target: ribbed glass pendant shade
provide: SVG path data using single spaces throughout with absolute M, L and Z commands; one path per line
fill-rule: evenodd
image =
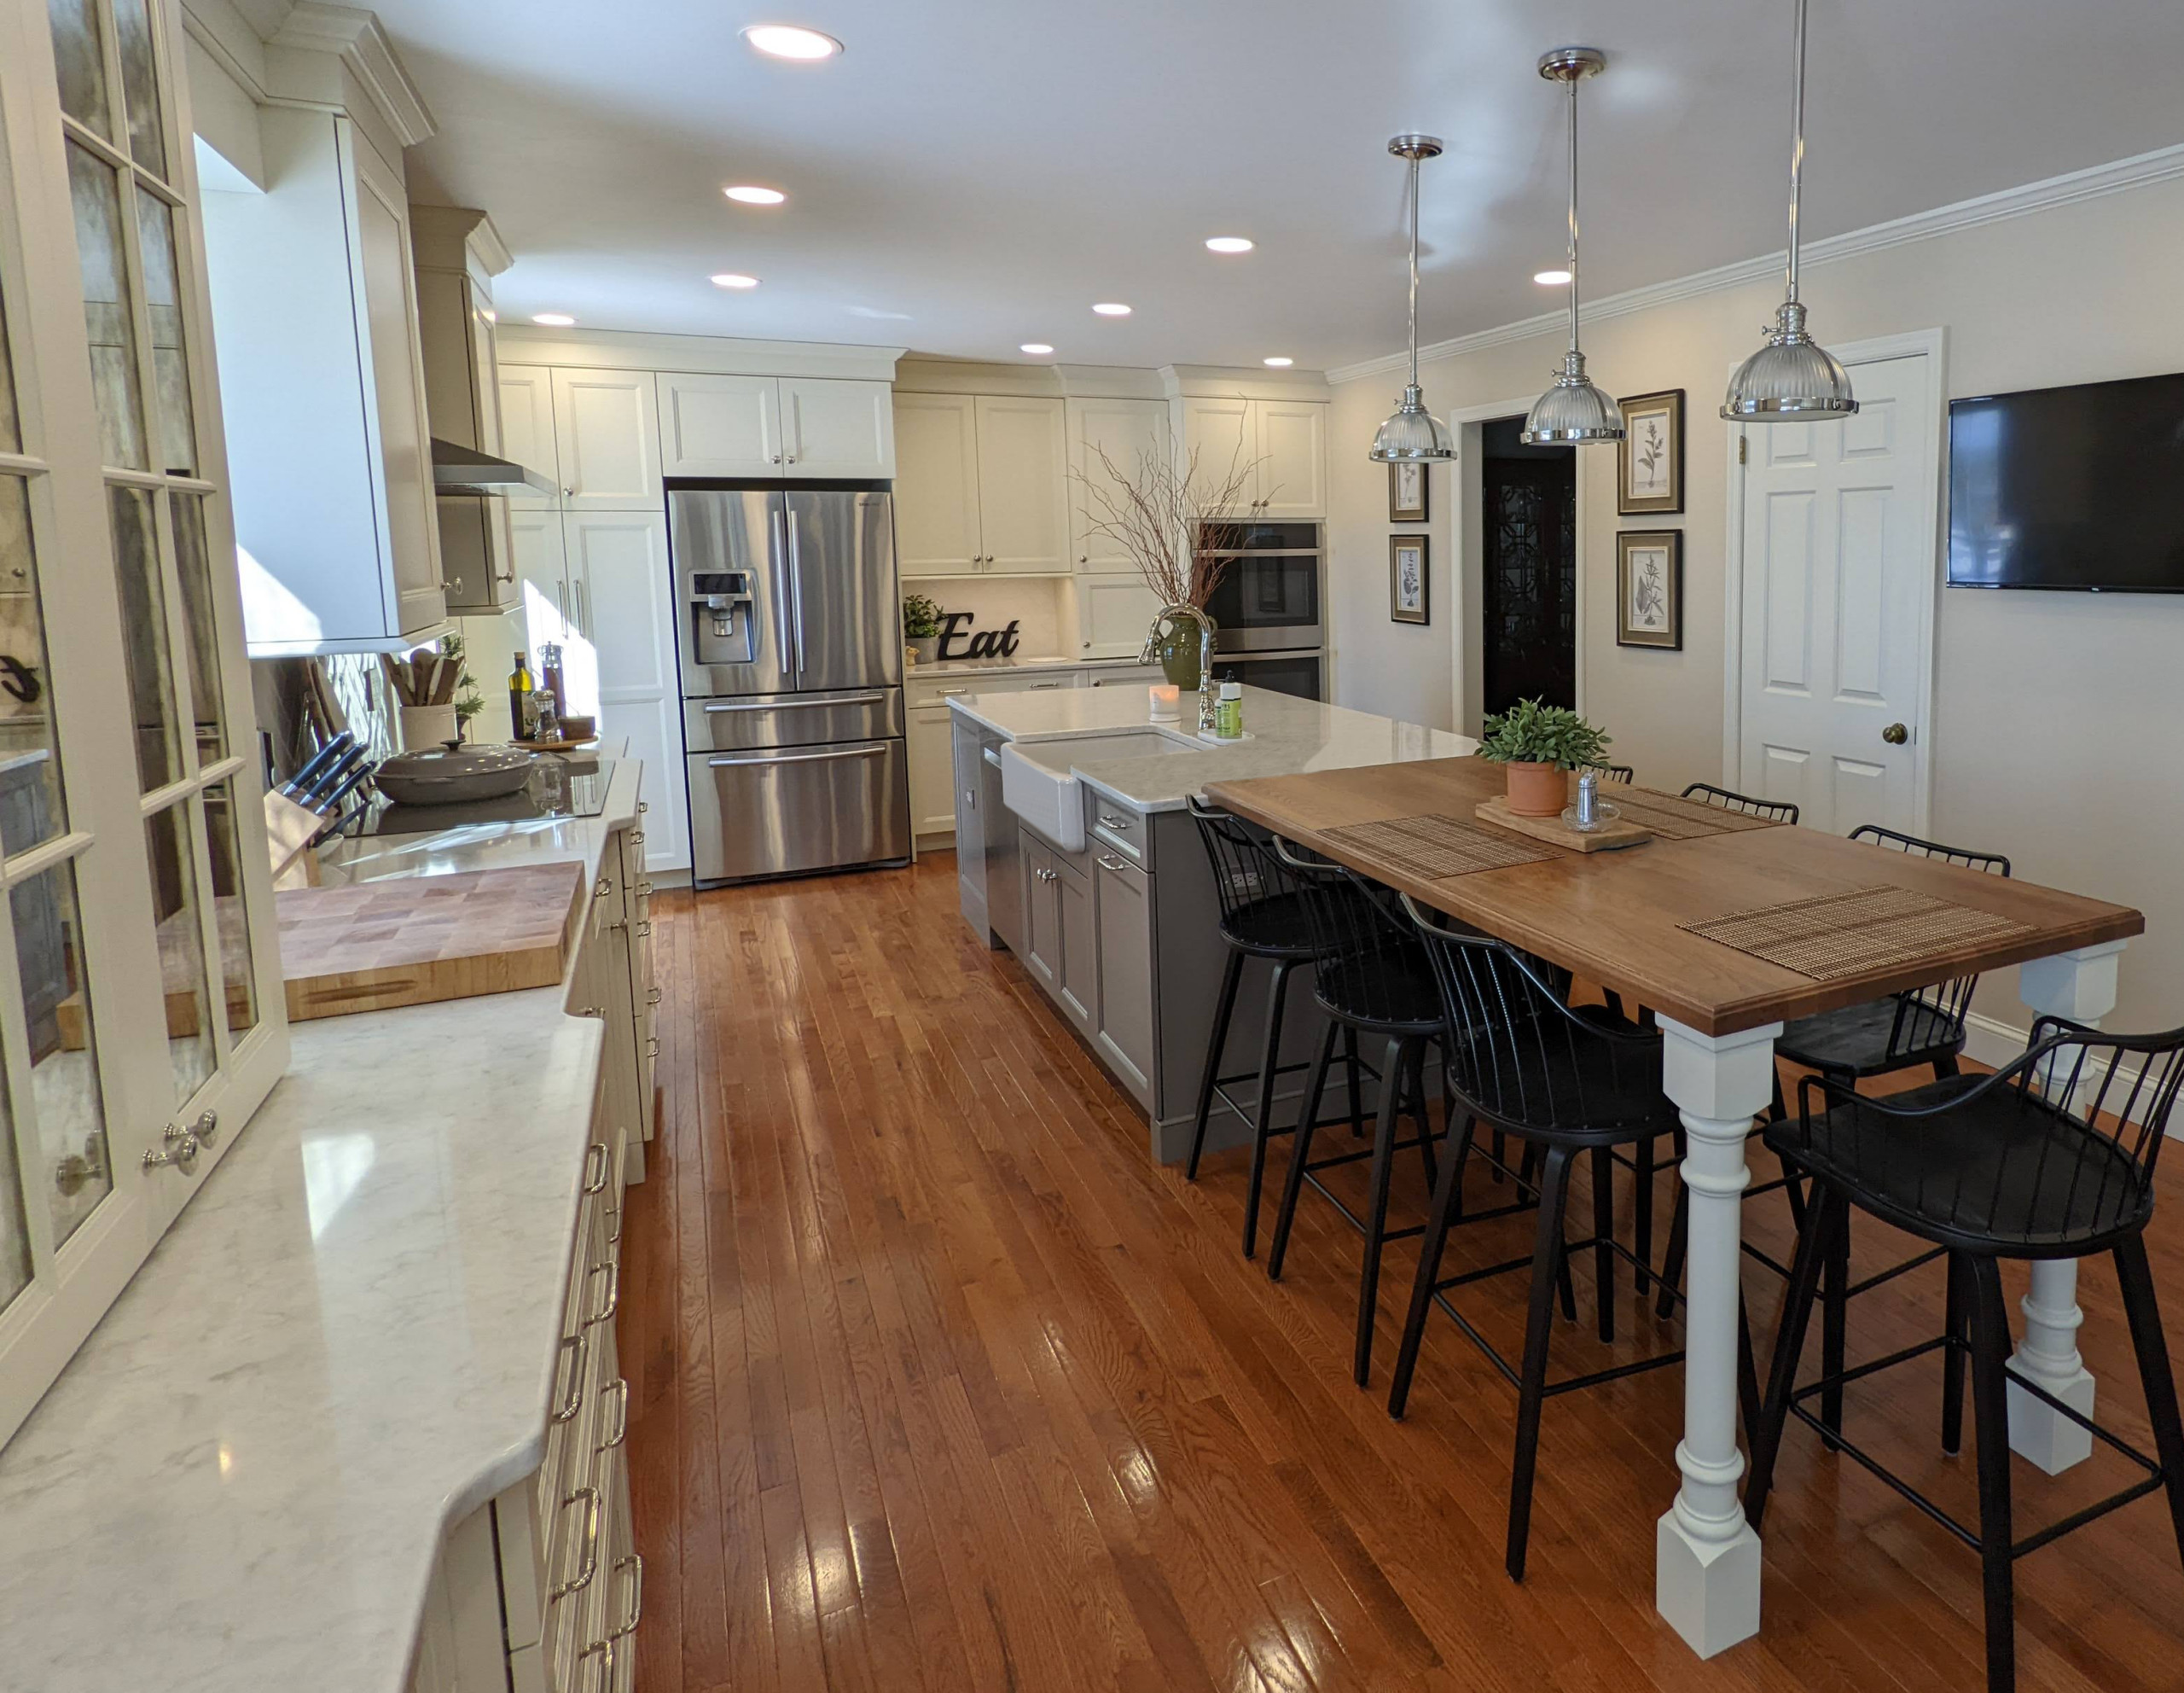
M 1401 405 L 1377 430 L 1368 457 L 1377 463 L 1448 460 L 1455 457 L 1455 440 L 1447 425 L 1426 410 L 1419 386 L 1413 384 L 1406 387 Z
M 1574 445 L 1621 440 L 1625 433 L 1619 405 L 1585 376 L 1583 352 L 1573 350 L 1565 354 L 1564 370 L 1531 409 L 1519 438 L 1525 445 Z
M 1768 342 L 1743 364 L 1732 376 L 1721 413 L 1726 420 L 1750 422 L 1786 421 L 1850 416 L 1858 410 L 1847 370 L 1836 358 L 1812 340 L 1804 329 L 1805 311 L 1800 303 L 1785 302 L 1778 310 L 1778 327 L 1769 333 Z

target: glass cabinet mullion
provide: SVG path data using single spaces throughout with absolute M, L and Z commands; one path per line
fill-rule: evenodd
M 21 1222 L 30 1249 L 31 1290 L 42 1286 L 49 1290 L 57 1286 L 57 1247 L 50 1210 L 40 1189 L 45 1178 L 38 1130 L 26 1017 L 16 971 L 7 963 L 0 986 L 0 1085 L 5 1088 L 5 1116 L 21 1199 Z M 11 961 L 16 957 L 11 901 L 0 895 L 0 961 Z M 0 1325 L 4 1325 L 7 1312 L 0 1309 Z
M 210 1020 L 214 1050 L 212 1074 L 216 1078 L 228 1068 L 233 1046 L 228 1027 L 226 968 L 207 819 L 205 815 L 206 789 L 201 785 L 187 803 L 186 816 L 197 888 L 196 907 L 206 963 L 206 1013 Z

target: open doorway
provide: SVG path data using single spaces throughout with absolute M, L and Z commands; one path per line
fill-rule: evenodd
M 1520 441 L 1521 417 L 1489 419 L 1480 425 L 1480 703 L 1484 715 L 1499 714 L 1523 698 L 1573 709 L 1577 703 L 1577 518 L 1575 448 L 1565 445 L 1526 445 Z

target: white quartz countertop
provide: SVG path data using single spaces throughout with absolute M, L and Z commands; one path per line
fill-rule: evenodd
M 1245 741 L 1219 745 L 1196 742 L 1193 752 L 1072 763 L 1071 773 L 1092 788 L 1141 812 L 1178 809 L 1211 783 L 1469 755 L 1478 744 L 1470 737 L 1246 685 L 1244 689 Z M 1050 742 L 1156 726 L 1196 739 L 1197 695 L 1185 695 L 1181 720 L 1152 724 L 1146 692 L 1133 689 L 1010 692 L 952 697 L 951 709 L 1012 741 Z
M 604 1025 L 565 1012 L 566 986 L 297 1024 L 290 1069 L 0 1458 L 0 1693 L 402 1693 L 442 1531 L 541 1463 Z M 344 845 L 332 866 L 360 879 L 565 858 L 595 874 L 610 832 L 634 815 L 637 765 L 612 782 L 602 817 L 561 823 L 498 825 Z

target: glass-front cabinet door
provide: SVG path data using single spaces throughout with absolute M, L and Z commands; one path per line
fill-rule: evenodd
M 287 1044 L 244 649 L 207 312 L 178 10 L 171 0 L 0 0 L 0 1441 L 5 1441 L 227 1149 L 286 1065 Z

